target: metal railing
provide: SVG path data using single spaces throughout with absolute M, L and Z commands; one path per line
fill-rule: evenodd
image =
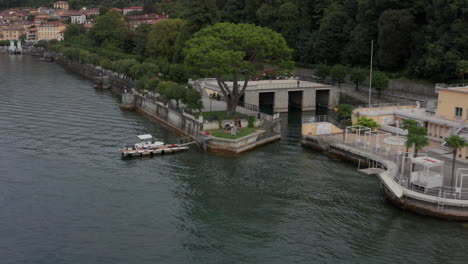
M 339 128 L 340 128 L 344 127 L 336 120 L 327 115 L 320 115 L 316 116 L 303 116 L 302 123 L 305 124 L 311 124 L 315 123 L 324 122 L 330 123 L 334 125 Z
M 394 181 L 402 187 L 409 190 L 419 193 L 439 198 L 453 199 L 458 200 L 468 201 L 468 189 L 461 186 L 457 188 L 445 185 L 432 188 L 426 188 L 411 183 L 410 178 L 411 166 L 411 162 L 404 161 L 403 158 L 408 160 L 415 155 L 413 152 L 403 152 L 397 153 L 389 151 L 385 148 L 379 148 L 377 149 L 369 146 L 363 142 L 358 144 L 346 143 L 340 140 L 335 140 L 335 142 L 340 142 L 340 143 L 353 148 L 357 148 L 372 153 L 372 157 L 368 157 L 368 159 L 377 161 L 379 157 L 385 159 L 389 160 L 395 163 L 398 169 L 396 174 L 394 176 Z M 380 162 L 376 162 L 376 167 L 387 168 Z M 418 156 L 428 156 L 423 152 L 418 154 Z M 408 156 L 405 158 L 402 156 Z M 405 162 L 405 165 L 401 164 Z
M 371 104 L 370 106 L 367 104 L 362 105 L 358 105 L 355 109 L 366 108 L 371 108 L 384 107 L 401 106 L 413 106 L 417 105 L 413 102 L 404 102 L 402 103 L 387 103 Z

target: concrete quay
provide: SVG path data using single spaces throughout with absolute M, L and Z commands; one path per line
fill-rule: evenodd
M 402 172 L 402 167 L 409 171 L 409 164 L 402 164 L 400 157 L 406 155 L 402 152 L 398 153 L 392 150 L 384 149 L 376 152 L 374 147 L 354 145 L 344 142 L 342 133 L 338 134 L 318 135 L 303 135 L 302 145 L 322 152 L 323 154 L 337 158 L 363 166 L 375 167 L 377 172 L 377 176 L 381 182 L 381 186 L 386 199 L 400 208 L 420 214 L 449 220 L 468 221 L 468 197 L 463 193 L 457 196 L 454 192 L 446 187 L 442 187 L 429 190 L 424 190 L 408 183 L 408 175 Z M 450 180 L 446 176 L 444 183 Z

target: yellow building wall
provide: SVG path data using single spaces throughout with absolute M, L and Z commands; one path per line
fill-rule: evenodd
M 416 105 L 404 105 L 402 106 L 385 106 L 381 107 L 363 108 L 357 108 L 353 110 L 352 119 L 352 123 L 355 124 L 357 123 L 356 113 L 357 113 L 360 111 L 377 111 L 381 110 L 400 109 L 409 109 L 416 108 Z M 382 124 L 381 123 L 377 121 L 376 118 L 381 120 L 382 122 L 384 117 L 388 116 L 390 115 L 388 115 L 380 116 L 383 118 L 375 117 L 368 117 L 375 120 L 380 124 Z
M 318 133 L 317 128 L 319 123 L 314 123 L 312 124 L 302 124 L 302 135 L 310 135 L 314 136 L 318 135 Z M 332 124 L 329 125 L 331 125 L 331 129 L 330 134 L 334 134 L 343 133 L 343 130 L 337 127 Z
M 437 114 L 451 120 L 464 120 L 466 123 L 468 120 L 468 93 L 454 91 L 448 90 L 439 90 Z M 455 108 L 460 106 L 463 110 L 462 117 L 458 119 L 455 115 Z

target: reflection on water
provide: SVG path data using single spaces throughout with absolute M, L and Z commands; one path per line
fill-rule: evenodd
M 121 160 L 118 151 L 119 145 L 134 142 L 137 134 L 150 133 L 168 142 L 175 142 L 178 137 L 159 124 L 133 112 L 119 111 L 119 98 L 107 91 L 95 91 L 88 82 L 52 63 L 39 62 L 28 56 L 11 56 L 2 54 L 0 58 L 0 219 L 0 252 L 3 263 L 307 263 L 315 262 L 324 263 L 464 263 L 468 255 L 464 249 L 468 239 L 468 234 L 462 224 L 422 217 L 397 209 L 385 202 L 377 178 L 357 173 L 355 167 L 335 161 L 300 146 L 301 113 L 282 114 L 282 140 L 236 157 L 219 156 L 193 149 L 186 153 L 150 158 Z

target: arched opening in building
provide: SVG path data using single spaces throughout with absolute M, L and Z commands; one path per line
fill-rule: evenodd
M 322 109 L 328 109 L 329 105 L 330 97 L 330 90 L 317 90 L 316 93 L 316 106 L 317 110 Z
M 259 93 L 259 108 L 261 112 L 269 114 L 273 114 L 274 110 L 274 106 L 275 94 L 274 92 L 266 92 L 262 93 Z
M 302 111 L 303 92 L 304 91 L 289 91 L 288 94 L 288 111 Z

